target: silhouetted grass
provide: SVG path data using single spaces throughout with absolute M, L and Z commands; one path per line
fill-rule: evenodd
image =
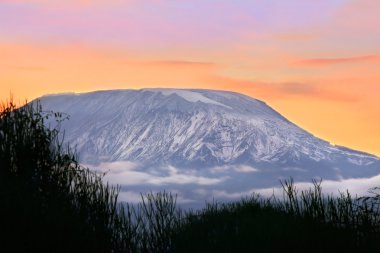
M 73 152 L 63 148 L 57 129 L 47 129 L 44 124 L 45 118 L 54 117 L 59 121 L 62 115 L 58 113 L 44 113 L 38 104 L 25 106 L 18 108 L 11 102 L 2 104 L 0 111 L 0 227 L 1 231 L 0 244 L 0 251 L 6 252 L 125 252 L 125 240 L 120 235 L 126 225 L 123 208 L 117 203 L 118 189 L 102 183 L 101 177 L 80 166 L 77 161 Z
M 210 203 L 203 209 L 196 211 L 182 211 L 176 207 L 175 196 L 169 193 L 150 193 L 142 196 L 142 203 L 136 206 L 128 205 L 129 218 L 132 230 L 129 237 L 133 246 L 134 252 L 380 252 L 380 231 L 378 199 L 379 195 L 375 193 L 373 197 L 359 198 L 354 198 L 348 193 L 342 193 L 337 197 L 322 194 L 321 181 L 314 181 L 314 188 L 304 191 L 298 191 L 291 180 L 282 183 L 284 191 L 284 198 L 263 198 L 257 195 L 230 203 Z
M 184 222 L 176 236 L 174 245 L 177 252 L 321 252 L 380 252 L 380 232 L 378 196 L 363 198 L 352 198 L 349 193 L 341 193 L 340 197 L 323 196 L 320 182 L 314 181 L 314 188 L 299 193 L 291 180 L 283 183 L 285 197 L 281 200 L 277 198 L 266 199 L 255 196 L 231 203 L 212 203 L 200 211 L 188 213 Z
M 347 191 L 336 197 L 322 194 L 321 181 L 313 181 L 314 187 L 305 191 L 298 191 L 292 180 L 281 182 L 284 192 L 283 200 L 275 197 L 265 198 L 256 195 L 231 203 L 210 203 L 200 210 L 181 210 L 176 203 L 176 196 L 166 192 L 142 194 L 142 202 L 136 205 L 126 204 L 122 205 L 117 202 L 118 188 L 102 183 L 102 177 L 79 165 L 73 151 L 63 147 L 58 128 L 50 130 L 45 127 L 45 120 L 49 117 L 56 117 L 58 125 L 63 118 L 63 114 L 43 112 L 38 104 L 25 106 L 18 108 L 12 102 L 1 105 L 0 111 L 0 252 L 185 252 L 380 252 L 380 218 L 378 189 L 373 189 L 371 196 L 363 198 L 352 197 Z

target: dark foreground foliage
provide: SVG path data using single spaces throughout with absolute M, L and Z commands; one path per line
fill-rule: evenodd
M 371 197 L 363 198 L 354 198 L 347 192 L 335 197 L 322 194 L 321 182 L 314 181 L 314 188 L 307 191 L 298 191 L 291 180 L 283 182 L 284 198 L 280 199 L 273 197 L 268 200 L 257 195 L 231 203 L 211 203 L 201 210 L 183 211 L 176 205 L 176 197 L 166 192 L 142 195 L 142 203 L 135 205 L 126 204 L 122 205 L 117 203 L 118 189 L 104 184 L 100 176 L 79 165 L 73 152 L 63 148 L 57 129 L 50 130 L 46 128 L 44 122 L 47 117 L 55 117 L 60 122 L 62 114 L 44 113 L 38 105 L 16 108 L 13 103 L 7 103 L 0 110 L 0 252 L 167 252 L 346 252 L 380 252 L 380 216 L 379 203 L 380 197 L 375 188 Z
M 299 193 L 291 181 L 284 183 L 285 198 L 280 200 L 275 198 L 265 199 L 255 196 L 236 202 L 221 204 L 216 203 L 208 205 L 204 210 L 188 214 L 185 221 L 175 239 L 176 252 L 380 252 L 379 213 L 378 205 L 374 202 L 376 197 L 368 199 L 354 199 L 347 193 L 335 198 L 322 195 L 320 183 L 315 182 L 313 189 Z
M 235 202 L 227 203 L 211 203 L 201 210 L 184 212 L 175 209 L 175 199 L 170 193 L 148 194 L 141 197 L 145 201 L 136 207 L 129 206 L 133 226 L 137 229 L 130 235 L 136 238 L 135 252 L 346 252 L 380 252 L 380 212 L 378 203 L 379 195 L 367 198 L 352 198 L 349 193 L 341 193 L 340 197 L 323 196 L 320 182 L 314 182 L 314 188 L 307 191 L 298 192 L 292 181 L 290 180 L 283 183 L 285 197 L 281 199 L 273 197 L 269 199 L 262 198 L 258 195 Z
M 45 127 L 44 120 L 48 117 L 56 117 L 59 123 L 61 114 L 55 113 L 44 113 L 38 105 L 32 106 L 28 105 L 17 109 L 12 102 L 2 105 L 0 112 L 0 227 L 1 231 L 0 242 L 0 252 L 124 252 L 125 244 L 120 232 L 125 224 L 123 209 L 117 204 L 117 189 L 102 183 L 101 178 L 78 164 L 73 153 L 69 149 L 64 150 L 60 141 L 57 129 L 50 130 Z

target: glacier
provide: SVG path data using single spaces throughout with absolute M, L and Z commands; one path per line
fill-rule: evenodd
M 261 189 L 279 186 L 279 181 L 291 177 L 300 182 L 306 182 L 316 178 L 339 181 L 375 177 L 380 174 L 380 159 L 373 155 L 330 144 L 295 125 L 262 101 L 235 92 L 194 89 L 156 89 L 98 91 L 94 92 L 47 95 L 38 99 L 44 110 L 69 114 L 69 119 L 62 122 L 60 127 L 65 132 L 65 141 L 78 151 L 80 162 L 97 171 L 108 171 L 106 179 L 122 186 L 122 190 L 127 197 L 139 192 L 168 190 L 178 193 L 184 203 L 202 201 L 218 196 L 223 199 L 233 196 L 240 196 L 255 189 Z M 46 124 L 51 127 L 56 123 L 50 120 Z

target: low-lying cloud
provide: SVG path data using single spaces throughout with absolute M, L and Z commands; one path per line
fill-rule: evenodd
M 336 196 L 344 192 L 349 191 L 351 195 L 363 196 L 367 196 L 374 187 L 380 187 L 380 175 L 369 178 L 362 178 L 342 179 L 338 181 L 330 180 L 322 181 L 321 186 L 324 194 L 331 194 Z M 273 195 L 278 196 L 282 196 L 283 192 L 282 187 L 271 187 L 273 188 L 252 189 L 252 191 L 266 197 L 269 197 Z M 314 187 L 311 182 L 300 182 L 295 184 L 296 188 L 300 191 L 309 189 Z
M 226 165 L 227 166 L 222 166 L 214 167 L 208 170 L 213 174 L 224 173 L 231 172 L 246 173 L 250 173 L 259 172 L 259 170 L 253 167 L 246 165 L 236 165 L 232 166 Z
M 87 166 L 96 171 L 104 174 L 104 180 L 105 180 L 113 184 L 124 185 L 140 185 L 144 184 L 149 185 L 163 185 L 174 184 L 181 185 L 185 184 L 208 185 L 215 185 L 223 182 L 228 178 L 224 177 L 206 177 L 201 175 L 192 169 L 187 171 L 178 169 L 173 166 L 168 166 L 156 169 L 150 169 L 142 170 L 138 163 L 126 162 L 115 162 L 111 163 L 102 163 L 96 166 Z
M 258 194 L 264 197 L 271 197 L 274 195 L 281 199 L 284 193 L 279 181 L 274 178 L 268 182 L 268 187 L 254 187 L 254 180 L 267 180 L 265 173 L 255 168 L 248 166 L 223 166 L 200 170 L 184 169 L 180 169 L 173 166 L 166 166 L 154 168 L 146 168 L 139 163 L 127 162 L 114 162 L 112 163 L 105 163 L 95 166 L 88 166 L 93 170 L 104 175 L 104 180 L 112 184 L 116 184 L 121 186 L 121 191 L 119 195 L 119 201 L 137 203 L 141 201 L 141 193 L 165 191 L 170 192 L 177 196 L 177 203 L 196 207 L 200 207 L 207 201 L 232 201 Z M 371 189 L 380 185 L 380 175 L 368 178 L 358 178 L 322 181 L 322 191 L 326 194 L 332 194 L 337 197 L 341 192 L 349 191 L 354 196 L 368 196 Z M 303 181 L 294 183 L 298 191 L 307 190 L 314 187 L 312 183 Z M 248 176 L 252 176 L 252 180 L 240 181 Z

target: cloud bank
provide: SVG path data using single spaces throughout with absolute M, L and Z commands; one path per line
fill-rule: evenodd
M 252 176 L 265 179 L 258 169 L 248 166 L 224 166 L 211 168 L 202 171 L 179 169 L 173 166 L 169 166 L 153 169 L 152 168 L 144 169 L 141 164 L 129 162 L 116 162 L 112 163 L 105 163 L 95 166 L 88 166 L 93 170 L 104 175 L 104 180 L 112 184 L 116 184 L 122 187 L 119 197 L 119 201 L 137 203 L 141 201 L 141 194 L 150 192 L 169 191 L 177 196 L 177 202 L 182 205 L 190 205 L 194 207 L 200 207 L 207 201 L 232 201 L 251 196 L 253 194 L 258 194 L 264 197 L 270 197 L 274 195 L 279 198 L 283 198 L 283 191 L 278 180 L 271 181 L 268 187 L 255 187 L 247 181 L 241 181 L 241 177 Z M 354 196 L 368 196 L 371 189 L 375 187 L 380 187 L 380 175 L 368 178 L 359 178 L 322 181 L 322 189 L 324 194 L 332 194 L 337 197 L 341 192 L 349 191 Z M 303 190 L 307 190 L 314 187 L 311 182 L 295 182 L 295 186 L 299 191 Z

